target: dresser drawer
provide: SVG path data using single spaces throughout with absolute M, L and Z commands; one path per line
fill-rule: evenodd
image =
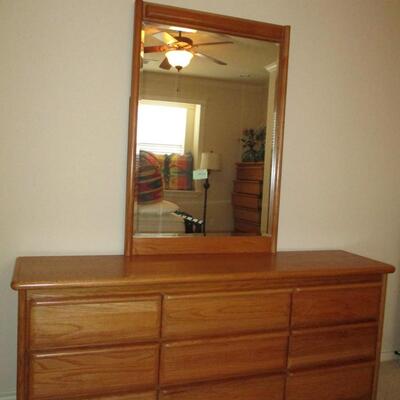
M 260 335 L 253 335 L 231 338 L 223 338 L 204 340 L 175 342 L 164 344 L 161 351 L 160 384 L 175 384 L 218 379 L 250 374 L 263 373 L 270 371 L 278 371 L 286 368 L 287 342 L 287 335 L 279 334 L 264 334 Z
M 303 327 L 334 325 L 356 322 L 374 321 L 378 320 L 380 303 L 381 289 L 379 285 L 345 285 L 347 286 L 327 287 L 312 289 L 298 289 L 293 296 L 292 327 L 296 328 Z
M 284 329 L 288 329 L 290 306 L 290 294 L 286 292 L 262 291 L 254 291 L 250 292 L 238 292 L 212 293 L 192 295 L 166 295 L 163 302 L 163 314 L 162 335 L 166 338 L 188 338 L 200 336 L 225 335 L 239 333 Z
M 371 400 L 371 396 L 374 370 L 373 365 L 358 364 L 350 366 L 316 370 L 298 373 L 290 374 L 287 381 L 286 398 L 288 400 Z
M 246 194 L 250 194 L 258 196 L 262 196 L 262 182 L 260 181 L 249 181 L 243 180 L 241 181 L 237 180 L 235 181 L 234 182 L 234 191 L 238 193 Z
M 97 397 L 93 397 L 82 399 L 81 398 L 78 400 L 157 400 L 157 394 L 156 390 L 151 392 L 133 393 L 129 394 L 125 394 L 106 396 Z
M 82 300 L 37 302 L 32 303 L 30 315 L 30 337 L 31 349 L 39 349 L 58 348 L 74 346 L 122 343 L 146 339 L 155 339 L 159 338 L 160 320 L 160 296 L 151 297 L 87 299 Z
M 260 233 L 260 225 L 258 224 L 253 223 L 239 220 L 235 220 L 234 223 L 235 232 L 241 232 L 247 234 L 252 234 L 259 235 Z
M 292 369 L 316 366 L 326 364 L 365 360 L 373 360 L 375 356 L 377 336 L 377 326 L 374 324 L 362 325 L 346 325 L 348 326 L 322 328 L 300 331 L 293 331 L 290 340 L 288 367 Z
M 236 207 L 234 210 L 234 215 L 235 219 L 238 219 L 242 221 L 246 221 L 255 224 L 259 224 L 261 219 L 261 210 L 254 209 L 242 208 Z
M 244 180 L 263 181 L 264 169 L 264 163 L 242 163 L 237 165 L 237 179 L 240 180 Z
M 234 206 L 235 206 L 254 209 L 260 209 L 261 207 L 261 200 L 259 197 L 251 195 L 235 193 L 233 193 L 232 196 L 232 202 Z
M 188 387 L 181 387 L 172 389 L 162 390 L 158 400 L 222 400 L 226 399 L 233 400 L 258 400 L 262 399 L 275 400 L 283 400 L 284 392 L 285 376 L 279 374 L 278 376 L 260 377 L 232 380 L 219 383 L 211 383 L 192 385 Z
M 30 371 L 29 381 L 30 399 L 50 398 L 59 400 L 65 397 L 78 395 L 83 396 L 102 396 L 117 391 L 134 391 L 143 392 L 145 388 L 151 388 L 157 384 L 159 346 L 154 344 L 136 346 L 121 346 L 112 348 L 32 354 L 30 358 Z

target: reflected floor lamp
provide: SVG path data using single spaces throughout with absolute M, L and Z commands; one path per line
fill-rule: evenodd
M 208 190 L 210 187 L 209 178 L 211 171 L 217 171 L 221 170 L 220 154 L 212 152 L 204 152 L 201 156 L 200 169 L 207 169 L 208 173 L 207 177 L 205 180 L 203 185 L 204 189 L 204 196 L 203 217 L 203 236 L 206 236 L 206 224 L 207 204 L 207 200 Z

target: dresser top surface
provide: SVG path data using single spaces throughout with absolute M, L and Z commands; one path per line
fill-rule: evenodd
M 346 252 L 339 251 L 305 251 L 279 252 L 275 254 L 241 254 L 137 256 L 132 257 L 116 256 L 65 256 L 21 257 L 17 259 L 11 285 L 13 289 L 61 288 L 155 284 L 234 281 L 261 279 L 315 278 L 322 277 L 362 275 L 390 273 L 394 271 L 393 267 L 387 264 Z

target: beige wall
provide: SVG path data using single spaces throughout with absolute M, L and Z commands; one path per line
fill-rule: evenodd
M 19 254 L 120 254 L 123 248 L 124 188 L 132 19 L 132 0 L 0 0 L 0 7 L 0 262 L 0 392 L 13 391 L 15 382 L 16 296 L 9 288 L 14 259 Z M 398 1 L 298 0 L 167 0 L 172 4 L 273 22 L 291 24 L 292 30 L 279 239 L 279 249 L 343 248 L 400 266 L 400 115 L 398 108 L 400 101 L 400 25 L 400 5 Z M 398 274 L 390 277 L 383 349 L 388 353 L 400 344 Z
M 220 154 L 222 167 L 220 171 L 212 173 L 210 177 L 210 189 L 208 193 L 207 220 L 207 232 L 231 232 L 233 228 L 233 211 L 231 205 L 231 194 L 233 190 L 233 181 L 236 175 L 236 168 L 235 163 L 240 161 L 242 151 L 240 141 L 244 128 L 257 128 L 266 124 L 267 96 L 267 86 L 254 83 L 212 79 L 185 76 L 183 71 L 179 75 L 161 73 L 145 72 L 141 80 L 141 98 L 145 99 L 197 103 L 201 105 L 200 144 L 200 151 L 213 151 Z M 166 193 L 166 199 L 174 202 L 179 205 L 181 209 L 197 217 L 202 219 L 203 207 L 203 193 L 189 193 L 174 194 Z M 199 167 L 200 160 L 195 160 L 195 166 Z

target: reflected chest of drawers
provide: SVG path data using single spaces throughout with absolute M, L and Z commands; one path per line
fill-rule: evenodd
M 234 191 L 232 195 L 232 200 L 234 216 L 234 233 L 241 234 L 255 235 L 260 234 L 262 193 L 263 193 L 264 162 L 243 162 L 236 165 L 236 179 L 234 182 Z
M 390 266 L 344 252 L 297 252 L 272 255 L 145 256 L 128 259 L 116 256 L 82 257 L 39 257 L 18 259 L 12 286 L 19 291 L 18 372 L 18 400 L 56 399 L 61 400 L 83 399 L 104 400 L 218 400 L 222 399 L 249 400 L 321 400 L 375 399 L 381 336 L 386 274 L 394 270 Z

